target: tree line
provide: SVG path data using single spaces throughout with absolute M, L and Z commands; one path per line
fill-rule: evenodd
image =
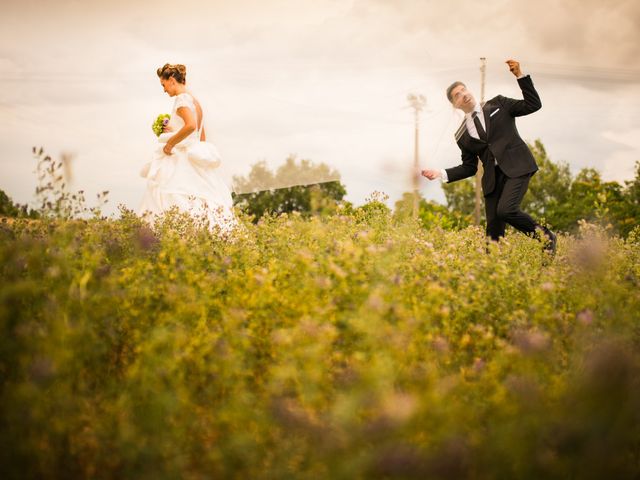
M 566 163 L 551 161 L 541 140 L 536 140 L 530 147 L 540 168 L 532 178 L 522 205 L 523 210 L 559 231 L 571 233 L 577 230 L 580 220 L 606 222 L 620 235 L 627 236 L 640 222 L 640 161 L 636 163 L 634 178 L 621 183 L 614 181 L 604 181 L 600 172 L 594 168 L 584 168 L 574 175 Z M 264 216 L 296 212 L 304 216 L 315 215 L 347 214 L 358 208 L 345 199 L 347 192 L 345 185 L 339 180 L 339 173 L 326 165 L 291 156 L 273 172 L 264 161 L 254 164 L 247 175 L 233 177 L 236 190 L 248 193 L 234 194 L 234 204 L 257 222 Z M 419 197 L 418 216 L 426 229 L 436 225 L 446 229 L 459 229 L 472 225 L 475 199 L 474 178 L 442 185 L 446 201 L 445 205 Z M 35 209 L 15 203 L 0 189 L 0 217 L 37 217 L 45 205 Z M 413 193 L 407 192 L 394 205 L 393 214 L 399 218 L 409 216 L 413 209 Z M 374 195 L 372 199 L 378 208 L 387 209 L 391 214 L 391 209 L 385 206 L 383 197 Z M 292 179 L 308 179 L 302 184 L 280 189 L 274 186 L 290 184 Z M 312 183 L 316 178 L 338 178 L 331 181 Z M 40 186 L 36 192 L 39 197 L 47 189 Z
M 522 209 L 533 216 L 542 220 L 557 230 L 570 233 L 576 231 L 580 220 L 608 222 L 618 234 L 625 236 L 640 222 L 640 162 L 636 162 L 634 178 L 621 184 L 615 181 L 604 181 L 600 172 L 594 168 L 583 168 L 576 175 L 572 174 L 568 164 L 561 162 L 553 162 L 549 157 L 541 140 L 536 140 L 530 147 L 540 169 L 531 179 L 529 189 L 522 202 Z M 467 180 L 443 185 L 449 215 L 456 214 L 460 224 L 471 223 L 474 209 L 474 183 L 472 178 Z M 428 211 L 437 210 L 438 206 L 428 205 L 423 208 Z

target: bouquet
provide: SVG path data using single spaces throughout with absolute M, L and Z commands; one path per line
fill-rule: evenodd
M 164 127 L 168 124 L 170 119 L 170 115 L 168 114 L 160 114 L 152 125 L 152 129 L 155 134 L 159 137 L 163 132 Z

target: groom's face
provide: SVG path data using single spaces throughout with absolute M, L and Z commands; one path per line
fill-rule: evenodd
M 473 96 L 467 89 L 465 85 L 457 85 L 451 92 L 451 102 L 454 107 L 462 110 L 466 113 L 473 111 L 476 104 L 475 98 Z

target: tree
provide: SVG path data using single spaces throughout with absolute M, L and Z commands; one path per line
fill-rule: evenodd
M 640 161 L 635 164 L 636 171 L 634 180 L 626 181 L 623 191 L 623 207 L 618 218 L 617 225 L 622 235 L 626 236 L 636 227 L 640 224 Z
M 435 226 L 439 226 L 447 230 L 455 230 L 467 227 L 473 223 L 473 217 L 469 214 L 465 214 L 433 201 L 428 201 L 420 195 L 418 206 L 418 217 L 424 227 L 429 228 Z M 394 216 L 396 219 L 407 218 L 412 215 L 414 194 L 411 192 L 405 192 L 400 200 L 395 203 Z
M 469 215 L 473 217 L 475 206 L 475 186 L 474 177 L 451 183 L 443 183 L 442 186 L 447 204 L 448 208 L 463 215 Z M 481 209 L 483 222 L 485 217 L 484 208 Z
M 239 193 L 234 194 L 234 203 L 247 213 L 254 216 L 254 221 L 258 221 L 264 214 L 278 214 L 294 212 L 299 212 L 304 215 L 317 214 L 324 214 L 333 212 L 346 194 L 346 188 L 339 180 L 339 173 L 324 164 L 315 164 L 308 160 L 302 160 L 297 163 L 295 156 L 291 156 L 273 173 L 263 161 L 256 163 L 246 177 L 234 177 L 234 190 Z
M 569 165 L 563 162 L 555 163 L 551 161 L 541 141 L 537 140 L 529 146 L 540 169 L 531 178 L 527 193 L 523 200 L 522 206 L 523 210 L 539 220 L 549 224 L 554 228 L 564 230 L 561 226 L 566 220 L 562 207 L 568 204 L 571 192 L 572 178 Z
M 624 187 L 617 182 L 604 182 L 596 169 L 590 168 L 583 168 L 572 181 L 568 199 L 564 204 L 558 205 L 556 213 L 557 221 L 557 228 L 566 231 L 576 231 L 579 220 L 596 221 L 603 221 L 611 224 L 619 233 L 626 234 L 630 229 L 621 228 L 624 219 L 627 215 Z
M 0 190 L 0 217 L 23 218 L 37 218 L 38 216 L 37 212 L 31 209 L 29 209 L 27 205 L 22 205 L 14 203 L 8 195 L 2 190 Z

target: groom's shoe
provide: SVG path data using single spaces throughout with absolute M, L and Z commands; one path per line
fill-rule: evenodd
M 543 250 L 552 257 L 555 256 L 556 251 L 557 247 L 557 238 L 556 234 L 546 227 L 542 227 L 545 235 L 546 239 L 543 239 L 544 245 Z

